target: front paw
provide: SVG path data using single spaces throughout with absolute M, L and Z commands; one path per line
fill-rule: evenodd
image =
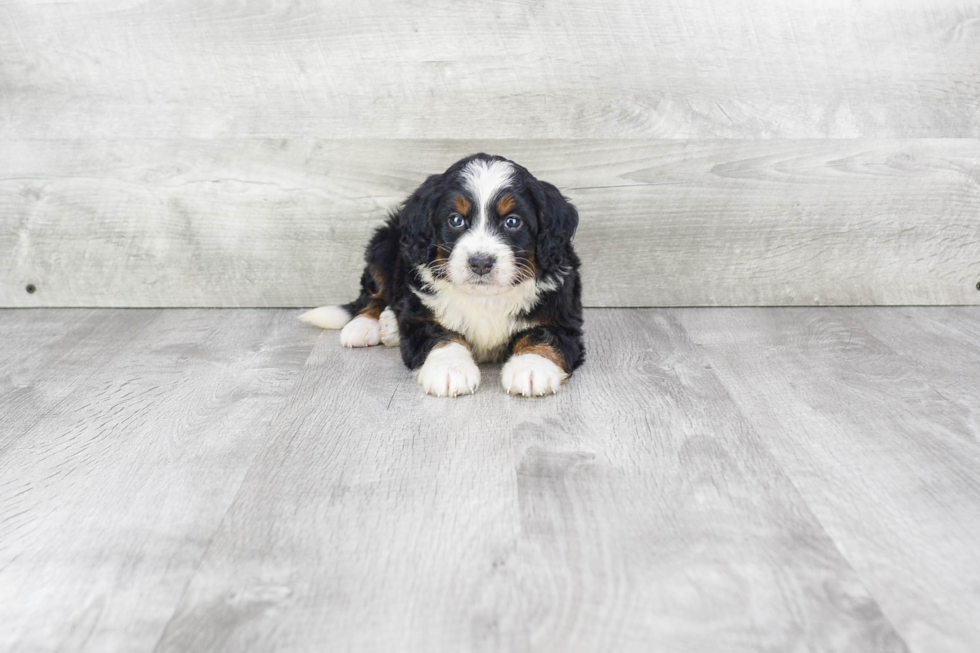
M 529 396 L 541 396 L 557 392 L 561 384 L 569 375 L 560 366 L 550 360 L 536 354 L 520 354 L 510 358 L 504 366 L 501 373 L 502 387 L 510 394 Z
M 430 352 L 418 374 L 418 382 L 428 394 L 440 397 L 455 397 L 461 394 L 472 394 L 478 387 L 480 380 L 480 372 L 469 350 L 462 344 L 454 342 L 435 348 Z
M 390 308 L 385 308 L 383 312 L 380 314 L 379 321 L 380 340 L 383 345 L 390 347 L 397 347 L 400 343 L 400 335 L 396 315 Z

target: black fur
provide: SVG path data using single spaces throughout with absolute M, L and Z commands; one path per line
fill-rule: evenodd
M 375 315 L 386 306 L 393 310 L 398 320 L 401 353 L 405 365 L 412 369 L 419 368 L 435 345 L 451 340 L 463 341 L 464 337 L 443 327 L 415 293 L 425 291 L 425 283 L 417 270 L 418 266 L 432 264 L 440 253 L 440 242 L 444 251 L 451 247 L 453 235 L 445 224 L 444 216 L 453 210 L 450 204 L 462 188 L 460 174 L 473 159 L 504 160 L 480 153 L 457 162 L 444 173 L 430 176 L 375 233 L 366 249 L 361 296 L 343 307 L 352 315 L 367 312 Z M 581 303 L 580 262 L 571 244 L 579 219 L 576 209 L 553 185 L 537 180 L 524 168 L 511 162 L 515 172 L 512 184 L 507 190 L 526 210 L 526 233 L 514 236 L 513 247 L 536 264 L 536 276 L 539 281 L 556 281 L 557 289 L 543 293 L 536 304 L 520 317 L 534 326 L 512 336 L 500 357 L 503 362 L 512 355 L 513 347 L 519 342 L 548 345 L 558 352 L 569 374 L 584 361 L 582 308 Z
M 534 181 L 527 186 L 538 209 L 540 225 L 536 246 L 537 260 L 544 274 L 556 272 L 561 267 L 568 264 L 569 257 L 574 255 L 571 248 L 571 239 L 578 226 L 578 214 L 574 206 L 563 197 L 556 187 L 549 183 Z

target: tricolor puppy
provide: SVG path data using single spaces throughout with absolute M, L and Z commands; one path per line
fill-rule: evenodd
M 570 243 L 579 221 L 576 210 L 553 185 L 537 180 L 526 169 L 507 159 L 480 153 L 457 162 L 444 173 L 430 176 L 376 232 L 367 247 L 360 297 L 345 306 L 321 307 L 303 314 L 300 319 L 323 328 L 343 328 L 340 339 L 343 346 L 399 345 L 404 363 L 411 369 L 419 369 L 418 381 L 427 393 L 438 396 L 455 396 L 474 392 L 480 383 L 479 362 L 505 361 L 501 376 L 505 391 L 530 397 L 553 393 L 583 361 L 581 290 L 578 259 Z

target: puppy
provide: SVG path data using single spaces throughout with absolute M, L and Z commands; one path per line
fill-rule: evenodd
M 315 308 L 299 318 L 320 328 L 342 329 L 340 340 L 345 347 L 399 346 L 406 367 L 419 370 L 417 380 L 426 393 L 442 397 L 473 393 L 480 383 L 479 362 L 504 362 L 501 377 L 505 392 L 535 397 L 554 393 L 584 359 L 579 261 L 570 243 L 578 223 L 578 212 L 553 185 L 538 180 L 524 168 L 506 158 L 479 153 L 460 160 L 443 173 L 430 176 L 375 233 L 366 250 L 360 297 L 347 305 Z

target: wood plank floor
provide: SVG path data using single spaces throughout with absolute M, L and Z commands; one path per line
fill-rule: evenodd
M 49 309 L 0 311 L 0 651 L 695 651 L 977 651 L 980 643 L 980 307 L 946 308 L 607 309 L 587 311 L 588 362 L 556 397 L 534 400 L 508 397 L 499 388 L 499 368 L 489 366 L 478 394 L 449 401 L 425 397 L 391 349 L 344 350 L 336 334 L 301 325 L 292 310 L 170 310 Z

